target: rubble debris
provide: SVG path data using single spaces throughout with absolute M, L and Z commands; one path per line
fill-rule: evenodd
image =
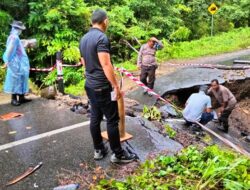
M 10 112 L 10 113 L 2 115 L 0 115 L 0 120 L 6 121 L 11 119 L 23 116 L 23 114 L 14 112 Z
M 57 95 L 57 91 L 55 86 L 51 86 L 47 87 L 43 89 L 42 89 L 40 93 L 41 97 L 48 99 L 55 99 L 56 95 Z
M 73 107 L 73 106 L 82 103 L 80 104 L 86 105 L 88 104 L 88 100 L 87 97 L 76 98 L 72 98 L 72 96 L 70 95 L 64 95 L 60 93 L 58 93 L 58 94 L 55 98 L 58 104 L 59 105 L 63 104 L 67 106 Z
M 78 184 L 70 184 L 68 185 L 59 186 L 54 188 L 52 189 L 54 190 L 75 190 L 79 188 L 81 186 Z

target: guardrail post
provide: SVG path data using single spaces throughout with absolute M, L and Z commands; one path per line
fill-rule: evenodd
M 59 50 L 56 54 L 56 63 L 57 71 L 57 75 L 58 89 L 60 93 L 64 94 L 64 86 L 63 77 L 63 73 L 62 58 L 62 54 Z

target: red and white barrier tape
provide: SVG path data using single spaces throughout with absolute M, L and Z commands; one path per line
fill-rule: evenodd
M 168 101 L 163 98 L 158 94 L 151 89 L 149 88 L 137 78 L 132 75 L 132 73 L 128 72 L 126 69 L 122 68 L 120 68 L 114 67 L 116 71 L 120 71 L 119 72 L 124 74 L 130 79 L 133 81 L 139 86 L 143 88 L 148 92 L 154 96 L 158 99 L 162 100 L 162 101 L 171 105 L 175 108 L 177 107 L 173 105 Z
M 214 69 L 219 68 L 223 69 L 224 68 L 232 69 L 236 68 L 234 69 L 239 69 L 239 68 L 243 70 L 248 69 L 250 69 L 250 66 L 229 66 L 217 64 L 197 64 L 185 63 L 177 64 L 169 63 L 167 64 L 171 66 L 184 67 L 199 67 L 208 68 L 212 68 Z
M 54 65 L 53 67 L 47 68 L 42 68 L 44 69 L 38 68 L 30 68 L 30 71 L 43 72 L 50 72 L 54 70 L 56 66 Z

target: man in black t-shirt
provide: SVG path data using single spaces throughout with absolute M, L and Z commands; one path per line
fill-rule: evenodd
M 99 160 L 103 158 L 108 153 L 108 148 L 104 146 L 101 134 L 100 124 L 104 114 L 107 119 L 107 130 L 111 149 L 113 153 L 111 157 L 111 162 L 120 163 L 128 163 L 134 161 L 136 156 L 134 154 L 130 154 L 122 149 L 120 142 L 119 127 L 118 129 L 119 120 L 118 105 L 117 100 L 122 96 L 118 85 L 110 58 L 110 44 L 108 39 L 104 32 L 106 31 L 108 24 L 108 20 L 106 12 L 102 10 L 96 10 L 92 15 L 91 22 L 92 20 L 92 27 L 87 34 L 82 37 L 80 44 L 81 60 L 83 61 L 86 68 L 86 80 L 85 89 L 91 105 L 91 114 L 90 129 L 94 144 L 95 151 L 94 154 L 94 159 Z M 111 100 L 111 92 L 114 91 L 114 100 Z

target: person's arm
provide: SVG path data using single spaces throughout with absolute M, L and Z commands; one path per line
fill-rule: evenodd
M 156 38 L 154 37 L 152 37 L 151 40 L 155 41 L 158 45 L 157 50 L 162 49 L 164 46 L 162 42 Z
M 80 60 L 80 64 L 85 67 L 85 62 L 83 57 L 81 57 Z
M 143 46 L 141 46 L 138 56 L 137 62 L 137 66 L 140 70 L 142 63 L 142 56 Z
M 210 87 L 207 92 L 208 95 L 212 95 L 212 88 Z
M 229 97 L 229 93 L 227 91 L 223 90 L 222 95 L 223 103 L 221 104 L 220 111 L 222 113 L 228 105 Z
M 2 68 L 6 68 L 8 65 L 10 61 L 10 60 L 15 53 L 17 48 L 17 38 L 14 36 L 10 36 L 8 40 L 6 49 L 3 55 L 4 66 L 3 64 Z
M 116 79 L 113 67 L 111 63 L 110 56 L 110 54 L 106 52 L 98 52 L 98 57 L 101 65 L 104 71 L 105 75 L 111 84 L 114 89 L 116 96 L 117 101 L 121 96 L 121 92 Z

